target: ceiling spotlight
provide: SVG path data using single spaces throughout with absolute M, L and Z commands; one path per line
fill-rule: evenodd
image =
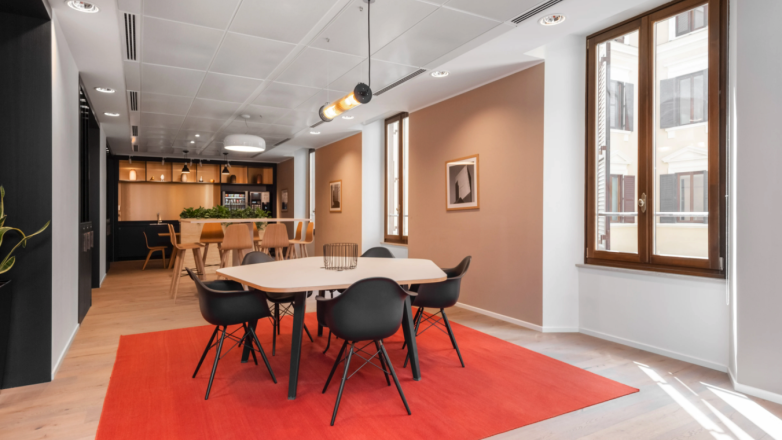
M 107 94 L 115 93 L 115 90 L 110 88 L 100 87 L 95 87 L 95 90 L 102 93 L 109 93 Z
M 105 112 L 104 115 L 112 117 L 117 117 L 121 115 L 119 113 Z
M 195 134 L 196 139 L 197 138 L 200 137 L 200 134 Z
M 354 119 L 354 116 L 344 115 L 343 114 L 342 119 L 350 120 Z
M 91 13 L 97 13 L 99 10 L 99 8 L 93 4 L 87 2 L 74 0 L 69 0 L 65 3 L 71 8 L 80 12 Z
M 435 78 L 441 78 L 446 77 L 450 74 L 448 73 L 450 72 L 442 70 L 440 71 L 435 71 L 431 72 L 431 76 Z
M 190 144 L 194 144 L 195 142 L 196 141 L 192 140 L 191 139 Z
M 321 134 L 320 133 L 319 131 L 310 131 L 310 134 L 317 135 Z
M 539 22 L 542 25 L 547 26 L 551 26 L 559 24 L 565 21 L 565 16 L 561 14 L 550 14 L 540 19 Z
M 90 107 L 86 105 L 80 105 L 80 108 L 85 109 L 90 109 Z

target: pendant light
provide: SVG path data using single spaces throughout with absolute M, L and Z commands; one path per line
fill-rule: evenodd
M 221 173 L 221 174 L 226 175 L 230 174 L 230 172 L 228 169 L 228 153 L 223 153 L 224 157 L 225 155 L 226 164 L 223 169 Z
M 185 163 L 181 171 L 182 174 L 189 174 L 190 172 L 190 170 L 187 163 Z M 184 150 L 184 157 L 186 161 L 187 159 L 187 155 L 189 151 L 188 150 Z
M 358 83 L 352 92 L 332 103 L 322 106 L 319 110 L 319 115 L 322 121 L 329 122 L 338 116 L 362 104 L 366 104 L 370 102 L 372 98 L 371 81 L 371 52 L 370 21 L 371 4 L 376 0 L 363 0 L 367 3 L 368 21 L 367 32 L 368 40 L 368 84 Z
M 263 152 L 266 148 L 265 140 L 261 137 L 249 134 L 232 134 L 225 137 L 224 142 L 224 148 L 228 150 L 242 152 Z M 247 113 L 240 116 L 245 119 L 245 124 L 248 130 L 247 121 L 250 117 Z

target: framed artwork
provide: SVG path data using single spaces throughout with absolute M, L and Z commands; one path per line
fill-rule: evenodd
M 460 210 L 480 209 L 479 196 L 479 155 L 475 155 L 467 157 L 453 160 L 446 162 L 446 211 Z
M 284 188 L 281 192 L 281 211 L 283 212 L 287 212 L 288 210 L 288 190 Z
M 342 212 L 342 180 L 330 182 L 330 203 L 329 212 Z

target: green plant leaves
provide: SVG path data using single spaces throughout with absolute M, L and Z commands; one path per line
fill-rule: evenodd
M 25 235 L 24 232 L 17 228 L 3 226 L 7 217 L 4 213 L 4 205 L 3 201 L 5 194 L 4 188 L 0 185 L 0 245 L 5 234 L 10 231 L 15 231 L 21 235 L 21 240 L 17 243 L 0 263 L 0 274 L 7 272 L 13 267 L 16 258 L 13 254 L 19 246 L 26 247 L 27 241 L 31 238 L 41 233 L 50 225 L 50 221 L 47 221 L 45 225 L 33 234 Z
M 270 218 L 272 214 L 268 211 L 265 211 L 258 208 L 249 207 L 241 210 L 230 210 L 224 206 L 219 205 L 210 209 L 202 208 L 204 207 L 194 208 L 184 208 L 179 217 L 183 219 L 200 218 L 223 219 L 230 219 L 234 218 L 239 219 L 266 218 Z
M 9 255 L 7 258 L 0 263 L 0 274 L 2 274 L 9 271 L 13 266 L 15 262 L 16 257 L 12 256 Z

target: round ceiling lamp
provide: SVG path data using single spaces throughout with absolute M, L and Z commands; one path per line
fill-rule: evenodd
M 266 143 L 264 139 L 258 136 L 246 134 L 230 134 L 224 140 L 224 146 L 226 150 L 241 152 L 263 152 L 266 148 Z
M 74 0 L 65 1 L 69 7 L 80 12 L 89 13 L 95 13 L 99 12 L 99 8 L 93 4 L 87 2 Z
M 551 26 L 559 24 L 565 21 L 566 17 L 561 14 L 551 14 L 541 18 L 539 21 L 540 24 L 546 26 Z

